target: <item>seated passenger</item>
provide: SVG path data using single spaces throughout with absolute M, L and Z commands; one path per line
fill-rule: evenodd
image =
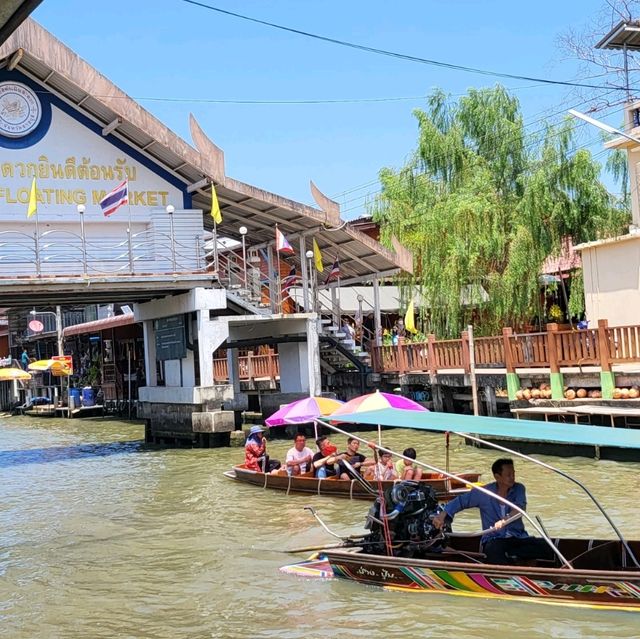
M 447 517 L 453 518 L 456 513 L 464 509 L 477 507 L 480 511 L 483 530 L 494 529 L 482 537 L 481 544 L 488 564 L 512 564 L 533 559 L 553 559 L 553 551 L 544 539 L 528 536 L 521 517 L 505 525 L 505 520 L 519 511 L 511 511 L 507 505 L 474 488 L 467 493 L 463 493 L 444 506 L 444 510 L 433 518 L 433 524 L 438 528 L 442 527 Z M 515 482 L 515 471 L 512 459 L 497 459 L 492 466 L 492 472 L 496 481 L 483 486 L 489 491 L 506 499 L 521 509 L 526 511 L 526 491 L 524 485 Z
M 315 441 L 318 447 L 318 451 L 313 457 L 313 466 L 316 470 L 316 477 L 323 479 L 329 477 L 336 475 L 335 464 L 336 459 L 337 447 L 333 445 L 327 435 L 322 435 Z
M 266 447 L 267 443 L 264 437 L 264 430 L 258 425 L 254 425 L 250 430 L 249 435 L 245 444 L 245 468 L 259 472 L 271 472 L 280 468 L 280 462 L 276 460 L 270 460 L 266 452 Z
M 367 469 L 365 476 L 365 479 L 372 480 L 394 480 L 398 478 L 392 459 L 392 454 L 380 450 L 379 455 L 379 461 L 373 466 Z
M 395 469 L 399 479 L 401 480 L 418 481 L 422 478 L 422 469 L 412 462 L 401 458 L 396 462 Z M 414 448 L 408 448 L 403 451 L 403 456 L 415 460 L 417 455 Z
M 294 441 L 294 446 L 287 451 L 285 465 L 288 474 L 297 476 L 308 471 L 311 467 L 311 463 L 313 456 L 313 452 L 306 445 L 306 437 L 302 434 L 297 434 Z
M 347 443 L 347 448 L 346 452 L 338 454 L 339 465 L 338 474 L 341 479 L 349 480 L 354 478 L 351 471 L 347 467 L 344 462 L 348 462 L 356 473 L 362 474 L 362 468 L 373 465 L 376 462 L 369 460 L 363 455 L 358 452 L 360 443 L 358 439 L 349 436 Z

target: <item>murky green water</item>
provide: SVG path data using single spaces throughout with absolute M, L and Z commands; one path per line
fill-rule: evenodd
M 342 581 L 307 581 L 278 573 L 278 567 L 293 560 L 283 549 L 333 541 L 301 507 L 312 503 L 334 529 L 346 533 L 360 531 L 367 507 L 366 502 L 295 496 L 240 485 L 222 477 L 223 471 L 242 456 L 242 449 L 194 450 L 147 450 L 140 442 L 142 427 L 115 421 L 37 420 L 26 418 L 0 419 L 0 635 L 15 639 L 133 637 L 147 638 L 264 637 L 303 638 L 328 637 L 534 637 L 639 637 L 640 615 L 430 595 L 395 593 Z M 530 512 L 540 514 L 552 535 L 611 536 L 606 525 L 577 490 L 557 477 L 518 462 L 518 479 L 527 483 Z M 548 458 L 587 482 L 629 538 L 640 538 L 640 520 L 637 509 L 638 464 Z M 442 436 L 404 431 L 384 431 L 384 441 L 395 449 L 414 444 L 419 453 L 444 464 Z M 458 470 L 488 469 L 496 454 L 453 443 L 452 464 Z M 457 527 L 478 530 L 477 515 L 469 513 L 457 518 Z M 271 455 L 283 457 L 289 443 L 278 440 L 270 444 Z

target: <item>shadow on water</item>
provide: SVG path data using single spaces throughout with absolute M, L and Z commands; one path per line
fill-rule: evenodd
M 39 464 L 99 457 L 105 457 L 145 452 L 155 450 L 154 448 L 146 446 L 142 440 L 120 442 L 84 443 L 71 446 L 64 446 L 0 451 L 0 468 L 29 464 Z

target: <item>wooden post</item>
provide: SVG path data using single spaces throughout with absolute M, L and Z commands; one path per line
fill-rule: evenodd
M 475 351 L 473 335 L 473 326 L 469 325 L 466 334 L 466 339 L 467 353 L 471 385 L 473 405 L 474 415 L 478 416 L 479 414 L 478 397 L 475 372 Z M 463 339 L 463 345 L 465 342 L 463 337 Z
M 427 342 L 428 364 L 429 372 L 432 384 L 434 385 L 438 369 L 436 358 L 435 345 L 435 335 L 430 333 L 427 337 Z
M 503 337 L 503 346 L 505 362 L 507 387 L 508 397 L 509 401 L 515 401 L 516 397 L 516 393 L 520 387 L 520 381 L 516 373 L 511 348 L 511 336 L 513 335 L 513 331 L 511 327 L 504 327 L 502 331 Z
M 469 330 L 461 332 L 461 354 L 462 366 L 466 374 L 470 374 L 470 364 L 471 358 L 470 354 L 469 337 Z
M 405 373 L 407 368 L 406 354 L 405 349 L 404 337 L 398 337 L 397 353 L 398 361 L 399 372 L 401 375 Z
M 552 399 L 561 401 L 564 397 L 563 378 L 558 363 L 558 358 L 557 339 L 558 323 L 550 323 L 546 325 L 547 331 L 547 352 L 550 368 L 550 379 L 552 394 Z
M 612 399 L 615 386 L 615 376 L 611 368 L 611 355 L 609 346 L 608 327 L 608 319 L 600 319 L 598 322 L 598 347 L 601 371 L 600 375 L 602 395 L 602 399 Z

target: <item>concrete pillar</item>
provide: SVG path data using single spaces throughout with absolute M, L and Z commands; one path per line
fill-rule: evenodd
M 153 325 L 153 320 L 144 320 L 143 325 L 144 348 L 146 379 L 146 386 L 153 387 L 157 386 L 156 346 L 155 339 L 155 333 Z
M 307 355 L 308 351 L 307 344 L 303 342 L 297 342 L 295 343 L 283 343 L 279 344 L 278 349 L 280 364 L 280 389 L 282 393 L 309 393 L 309 368 L 307 365 Z
M 299 242 L 300 250 L 301 274 L 303 293 L 303 307 L 306 313 L 311 309 L 309 283 L 309 275 L 307 267 L 306 252 L 306 240 L 304 235 L 302 235 Z
M 375 343 L 376 346 L 382 346 L 382 329 L 381 318 L 380 297 L 379 280 L 374 277 L 373 282 L 374 310 L 374 321 Z
M 496 399 L 495 388 L 488 385 L 483 388 L 485 399 L 486 415 L 490 417 L 497 417 L 497 403 Z
M 309 386 L 309 392 L 310 396 L 318 396 L 322 393 L 321 378 L 320 356 L 319 341 L 319 318 L 315 319 L 307 319 L 307 326 L 308 370 L 307 374 Z
M 227 349 L 227 364 L 229 380 L 229 384 L 233 387 L 234 398 L 240 393 L 239 363 L 238 365 L 238 349 Z
M 196 317 L 198 340 L 199 369 L 200 371 L 200 386 L 205 387 L 214 386 L 213 349 L 211 343 L 211 329 L 208 310 L 199 310 Z
M 433 407 L 435 412 L 444 412 L 444 400 L 442 388 L 441 384 L 432 384 L 431 388 L 432 392 Z

